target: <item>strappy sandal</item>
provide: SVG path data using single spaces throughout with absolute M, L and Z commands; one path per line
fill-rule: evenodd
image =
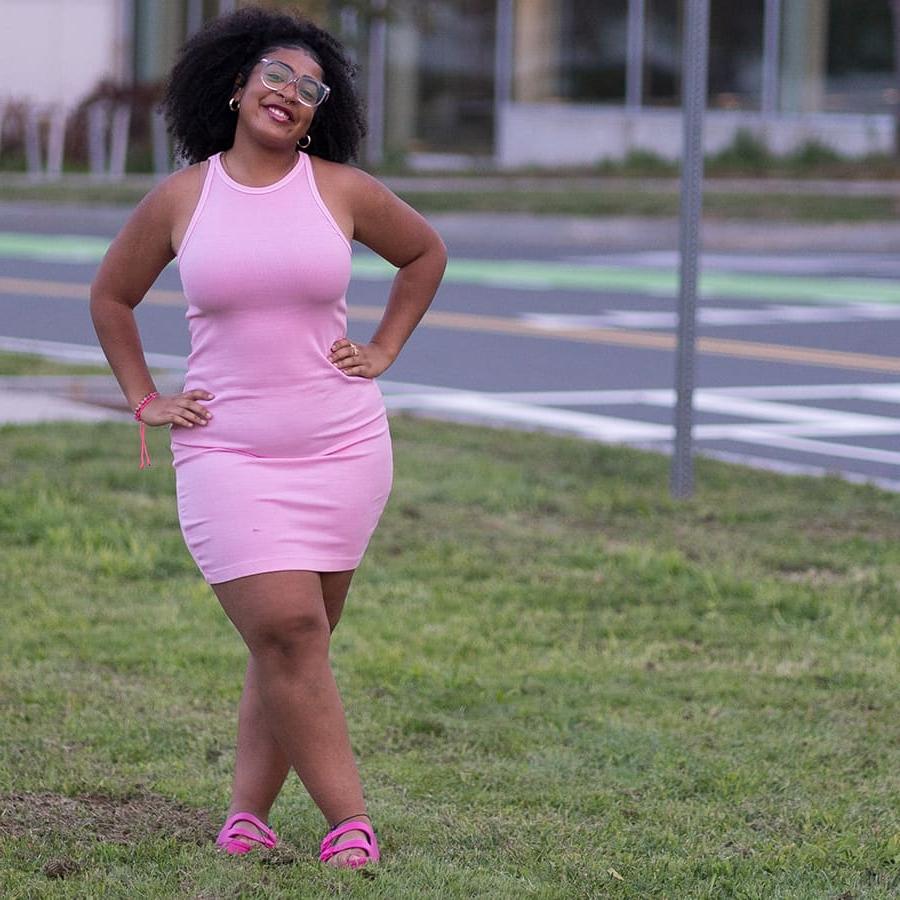
M 253 814 L 246 812 L 237 812 L 228 818 L 218 835 L 216 841 L 216 846 L 226 853 L 232 855 L 244 854 L 255 848 L 254 843 L 269 849 L 273 849 L 279 841 L 274 831 Z M 237 826 L 241 822 L 246 822 L 258 829 L 260 834 L 253 833 Z
M 366 857 L 352 857 L 339 865 L 340 868 L 357 868 L 379 862 L 380 854 L 377 841 L 373 829 L 369 823 L 359 820 L 347 820 L 339 824 L 326 835 L 321 844 L 320 861 L 324 863 L 329 861 L 333 856 L 346 850 L 359 849 L 366 853 Z M 362 831 L 367 839 L 354 838 L 339 844 L 337 842 L 340 837 L 350 831 Z

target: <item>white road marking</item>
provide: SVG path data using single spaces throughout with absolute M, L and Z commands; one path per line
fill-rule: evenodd
M 699 453 L 782 471 L 796 471 L 799 464 L 703 446 L 704 442 L 724 442 L 786 450 L 809 455 L 885 464 L 900 468 L 900 451 L 822 440 L 839 436 L 900 435 L 900 416 L 863 414 L 785 401 L 871 400 L 897 406 L 900 415 L 900 383 L 871 383 L 863 384 L 744 386 L 699 389 L 694 396 L 696 410 L 740 419 L 734 423 L 703 423 L 694 428 Z M 622 443 L 667 452 L 674 435 L 672 425 L 574 410 L 567 407 L 643 406 L 672 409 L 675 395 L 671 389 L 585 390 L 522 392 L 481 392 L 378 379 L 389 411 L 416 411 L 454 419 L 559 432 L 609 443 Z M 100 347 L 0 336 L 0 350 L 32 353 L 63 360 L 101 363 L 105 360 Z M 186 358 L 176 355 L 147 353 L 147 362 L 154 367 L 185 370 Z M 900 479 L 871 479 L 886 489 L 900 490 Z M 869 480 L 863 473 L 841 473 L 855 480 Z M 825 468 L 800 466 L 805 471 L 825 473 Z
M 694 392 L 696 410 L 745 420 L 733 423 L 707 423 L 695 425 L 694 436 L 702 453 L 704 442 L 726 442 L 793 451 L 811 455 L 880 463 L 900 467 L 900 452 L 826 440 L 822 438 L 900 435 L 900 417 L 874 415 L 782 402 L 787 399 L 875 399 L 900 405 L 900 384 L 864 384 L 856 385 L 747 387 L 704 389 Z M 441 389 L 415 391 L 413 385 L 398 384 L 393 392 L 390 383 L 382 383 L 388 408 L 463 416 L 472 420 L 523 427 L 552 429 L 608 443 L 626 443 L 663 450 L 674 438 L 673 426 L 558 408 L 577 406 L 646 406 L 670 409 L 674 406 L 674 392 L 670 389 L 605 391 L 489 392 L 456 391 Z M 766 394 L 779 397 L 779 402 L 763 399 Z
M 552 430 L 608 442 L 660 441 L 667 440 L 670 430 L 668 426 L 625 419 L 519 403 L 503 399 L 495 395 L 474 392 L 406 393 L 393 394 L 385 391 L 385 404 L 390 411 L 409 410 L 437 413 L 455 418 L 467 418 L 513 424 L 522 427 Z
M 847 306 L 811 306 L 767 305 L 761 308 L 703 307 L 697 310 L 697 323 L 708 327 L 759 326 L 782 324 L 825 324 L 900 320 L 900 307 L 870 304 L 855 304 Z M 616 327 L 642 329 L 674 329 L 677 325 L 677 312 L 668 310 L 608 310 L 594 315 L 543 313 L 523 313 L 520 318 L 532 325 L 552 331 L 560 330 Z

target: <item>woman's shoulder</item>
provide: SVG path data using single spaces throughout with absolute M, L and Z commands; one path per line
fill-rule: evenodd
M 146 194 L 131 215 L 130 220 L 139 227 L 148 230 L 158 230 L 160 234 L 170 235 L 182 232 L 199 199 L 208 167 L 208 160 L 179 169 L 165 177 Z
M 179 169 L 164 178 L 154 189 L 153 193 L 157 193 L 160 199 L 175 203 L 192 198 L 196 199 L 202 189 L 204 180 L 209 166 L 209 160 L 205 160 L 198 163 L 192 164 Z
M 339 163 L 314 156 L 310 157 L 317 182 L 324 181 L 335 189 L 348 192 L 369 189 L 374 185 L 380 184 L 375 178 L 356 166 L 348 163 Z

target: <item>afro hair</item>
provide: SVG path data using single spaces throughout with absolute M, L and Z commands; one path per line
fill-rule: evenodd
M 296 15 L 249 7 L 212 20 L 184 43 L 169 77 L 161 105 L 178 153 L 190 163 L 197 163 L 233 145 L 237 116 L 227 108 L 235 86 L 244 83 L 253 67 L 267 52 L 282 47 L 299 47 L 310 53 L 322 70 L 324 81 L 332 89 L 328 100 L 317 108 L 309 134 L 311 141 L 309 153 L 330 160 L 343 163 L 355 158 L 365 130 L 363 111 L 354 83 L 356 67 L 338 41 L 311 21 Z

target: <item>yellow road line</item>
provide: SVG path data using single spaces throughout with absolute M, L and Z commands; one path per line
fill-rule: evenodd
M 432 310 L 422 319 L 425 326 L 454 330 L 500 334 L 668 351 L 676 348 L 676 336 L 660 332 L 611 328 L 547 329 L 528 322 L 506 317 Z M 900 374 L 900 357 L 720 338 L 700 337 L 697 341 L 697 351 L 703 354 L 766 361 Z M 0 292 L 10 294 L 59 297 L 87 301 L 90 287 L 85 284 L 4 277 L 0 277 Z M 144 301 L 157 305 L 186 306 L 186 300 L 180 291 L 152 289 Z M 377 322 L 382 317 L 381 307 L 354 305 L 349 308 L 351 319 Z

